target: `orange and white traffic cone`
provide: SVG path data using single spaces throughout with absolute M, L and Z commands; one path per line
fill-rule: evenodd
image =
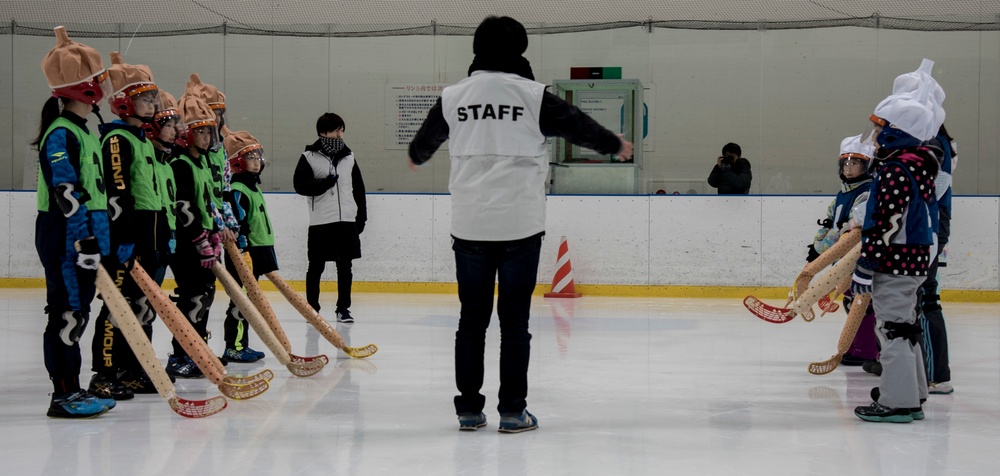
M 568 243 L 566 237 L 562 235 L 559 247 L 557 261 L 557 270 L 554 276 L 551 291 L 544 294 L 544 297 L 569 298 L 578 298 L 583 294 L 575 292 L 575 284 L 572 275 L 572 267 L 568 251 Z

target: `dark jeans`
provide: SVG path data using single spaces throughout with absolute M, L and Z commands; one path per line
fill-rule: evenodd
M 497 308 L 501 331 L 500 378 L 498 411 L 502 414 L 519 414 L 526 408 L 527 382 L 531 337 L 528 327 L 531 298 L 536 282 L 542 234 L 528 238 L 512 241 L 490 242 L 471 241 L 455 238 L 453 244 L 455 254 L 459 297 L 461 305 L 460 318 L 455 347 L 456 384 L 460 393 L 454 400 L 457 414 L 480 413 L 485 405 L 485 397 L 480 393 L 484 377 L 485 335 L 493 312 L 494 282 L 499 281 Z
M 338 298 L 336 305 L 336 311 L 349 310 L 351 303 L 351 294 L 353 278 L 352 269 L 352 259 L 342 259 L 335 262 L 337 271 Z M 316 311 L 320 310 L 319 300 L 321 276 L 325 269 L 326 262 L 321 260 L 310 260 L 308 264 L 306 280 L 306 287 L 307 301 Z

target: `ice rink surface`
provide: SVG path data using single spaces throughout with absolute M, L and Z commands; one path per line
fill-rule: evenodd
M 739 300 L 587 297 L 574 300 L 534 299 L 531 318 L 532 348 L 527 408 L 539 418 L 539 430 L 514 435 L 497 433 L 499 331 L 495 316 L 487 340 L 486 386 L 488 426 L 476 432 L 458 432 L 454 409 L 453 345 L 459 307 L 455 295 L 355 294 L 352 308 L 357 324 L 335 326 L 355 346 L 376 343 L 380 352 L 366 360 L 351 360 L 331 346 L 276 293 L 267 293 L 297 355 L 328 354 L 332 360 L 322 372 L 310 378 L 293 377 L 252 334 L 251 346 L 269 355 L 262 363 L 229 365 L 229 373 L 241 375 L 268 368 L 276 372 L 269 391 L 251 401 L 230 401 L 224 412 L 199 420 L 176 416 L 158 395 L 139 395 L 96 419 L 73 421 L 45 418 L 51 388 L 42 361 L 44 290 L 1 289 L 0 294 L 0 450 L 3 475 L 442 475 L 676 474 L 681 475 L 878 475 L 1000 475 L 1000 304 L 945 303 L 955 394 L 932 395 L 924 407 L 927 419 L 908 424 L 866 423 L 853 416 L 853 407 L 870 403 L 869 391 L 879 380 L 856 367 L 841 367 L 826 376 L 809 375 L 806 364 L 827 359 L 834 353 L 845 313 L 775 325 L 749 315 Z M 180 397 L 199 400 L 219 395 L 217 388 L 204 379 L 177 381 Z M 225 294 L 219 290 L 210 321 L 212 349 L 221 355 Z M 170 348 L 168 330 L 156 322 L 153 346 L 163 362 Z M 83 384 L 89 383 L 92 324 L 84 336 Z M 334 294 L 324 294 L 324 315 L 332 316 Z

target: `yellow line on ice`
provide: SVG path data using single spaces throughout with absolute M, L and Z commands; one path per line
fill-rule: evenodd
M 742 299 L 748 295 L 753 295 L 759 298 L 781 300 L 787 297 L 788 288 L 768 287 L 690 286 L 675 286 L 576 284 L 576 291 L 586 296 L 633 297 L 712 298 L 723 299 Z M 353 292 L 370 293 L 453 294 L 457 294 L 457 284 L 446 282 L 354 282 L 352 288 Z M 972 302 L 993 303 L 1000 302 L 1000 291 L 992 290 L 943 290 L 941 300 L 949 302 Z M 0 278 L 0 288 L 44 288 L 45 282 L 43 278 Z M 336 281 L 325 281 L 320 284 L 322 292 L 337 292 L 337 285 Z M 534 294 L 540 296 L 549 290 L 549 283 L 539 283 L 536 287 Z M 287 281 L 295 290 L 301 292 L 305 291 L 305 281 Z M 265 279 L 261 279 L 261 287 L 266 291 L 276 291 L 275 287 Z M 173 280 L 166 280 L 162 289 L 171 290 L 176 286 Z

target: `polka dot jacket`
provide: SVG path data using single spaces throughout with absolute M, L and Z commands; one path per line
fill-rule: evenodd
M 937 160 L 930 149 L 922 146 L 900 149 L 891 154 L 877 173 L 871 185 L 862 242 L 862 253 L 857 266 L 866 271 L 897 275 L 926 276 L 933 257 L 931 250 L 937 230 L 937 204 L 935 196 L 934 180 L 938 170 Z

